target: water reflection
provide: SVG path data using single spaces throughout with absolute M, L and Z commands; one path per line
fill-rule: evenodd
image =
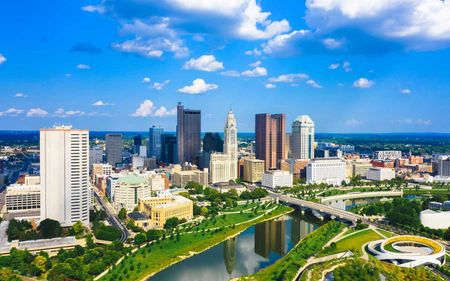
M 277 260 L 288 252 L 299 240 L 318 227 L 320 222 L 311 217 L 303 217 L 299 212 L 295 212 L 282 218 L 258 224 L 249 228 L 236 237 L 228 240 L 200 254 L 176 264 L 152 277 L 150 281 L 182 281 L 186 280 L 211 281 L 223 281 L 242 276 L 252 274 L 272 264 Z

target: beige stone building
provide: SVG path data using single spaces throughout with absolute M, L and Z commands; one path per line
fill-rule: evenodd
M 150 227 L 159 228 L 163 228 L 167 219 L 174 217 L 181 219 L 189 220 L 193 218 L 193 201 L 179 195 L 162 195 L 155 197 L 149 197 L 140 199 L 138 206 L 139 211 L 149 216 L 150 220 Z
M 262 176 L 265 170 L 265 162 L 264 160 L 252 159 L 244 159 L 244 181 L 252 183 L 259 182 L 262 180 Z
M 203 185 L 203 186 L 207 186 L 208 184 L 208 169 L 204 168 L 206 169 L 201 170 L 175 171 L 173 172 L 172 177 L 172 185 L 183 188 L 187 185 L 188 182 L 192 181 L 197 182 Z

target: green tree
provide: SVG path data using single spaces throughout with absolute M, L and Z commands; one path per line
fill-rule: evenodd
M 46 219 L 40 222 L 38 229 L 44 239 L 48 239 L 58 237 L 62 236 L 61 235 L 61 226 L 59 222 L 55 220 L 50 219 Z
M 77 221 L 73 226 L 73 228 L 72 226 L 75 235 L 79 235 L 83 233 L 85 229 L 85 228 L 81 221 Z
M 134 238 L 134 243 L 138 245 L 142 245 L 143 244 L 146 242 L 147 238 L 146 234 L 142 233 L 137 234 Z
M 47 278 L 50 281 L 58 281 L 71 280 L 74 275 L 75 275 L 73 269 L 66 263 L 57 263 L 49 272 Z
M 164 228 L 167 229 L 172 229 L 176 227 L 180 222 L 180 221 L 177 217 L 174 217 L 167 219 L 164 225 Z
M 207 207 L 203 206 L 200 211 L 201 215 L 205 216 L 208 215 L 209 210 L 208 209 Z
M 118 214 L 118 218 L 122 221 L 124 221 L 126 219 L 127 213 L 127 212 L 125 208 L 121 208 Z

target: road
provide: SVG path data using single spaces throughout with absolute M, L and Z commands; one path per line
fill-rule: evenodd
M 362 216 L 338 209 L 325 205 L 318 203 L 308 201 L 295 198 L 289 196 L 276 193 L 272 192 L 268 190 L 271 197 L 290 204 L 298 205 L 298 206 L 316 210 L 320 212 L 326 213 L 342 219 L 348 220 L 353 222 L 357 222 L 358 220 L 365 221 L 366 219 Z
M 129 234 L 128 230 L 126 228 L 119 219 L 112 208 L 109 204 L 104 202 L 103 198 L 96 192 L 94 187 L 94 193 L 97 200 L 106 213 L 108 218 L 108 220 L 110 223 L 121 231 L 121 236 L 119 240 L 120 242 L 124 243 L 127 241 Z

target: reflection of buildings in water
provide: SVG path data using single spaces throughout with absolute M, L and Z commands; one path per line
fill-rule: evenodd
M 314 230 L 314 224 L 306 222 L 306 221 L 298 217 L 293 217 L 291 225 L 291 240 L 294 245 L 298 243 L 303 238 Z
M 257 224 L 255 227 L 255 253 L 265 258 L 268 258 L 270 253 L 273 251 L 282 256 L 285 252 L 285 223 L 283 219 L 279 219 Z
M 234 237 L 224 242 L 224 258 L 226 269 L 230 276 L 230 278 L 233 271 L 235 265 L 236 259 L 236 255 L 237 237 Z

